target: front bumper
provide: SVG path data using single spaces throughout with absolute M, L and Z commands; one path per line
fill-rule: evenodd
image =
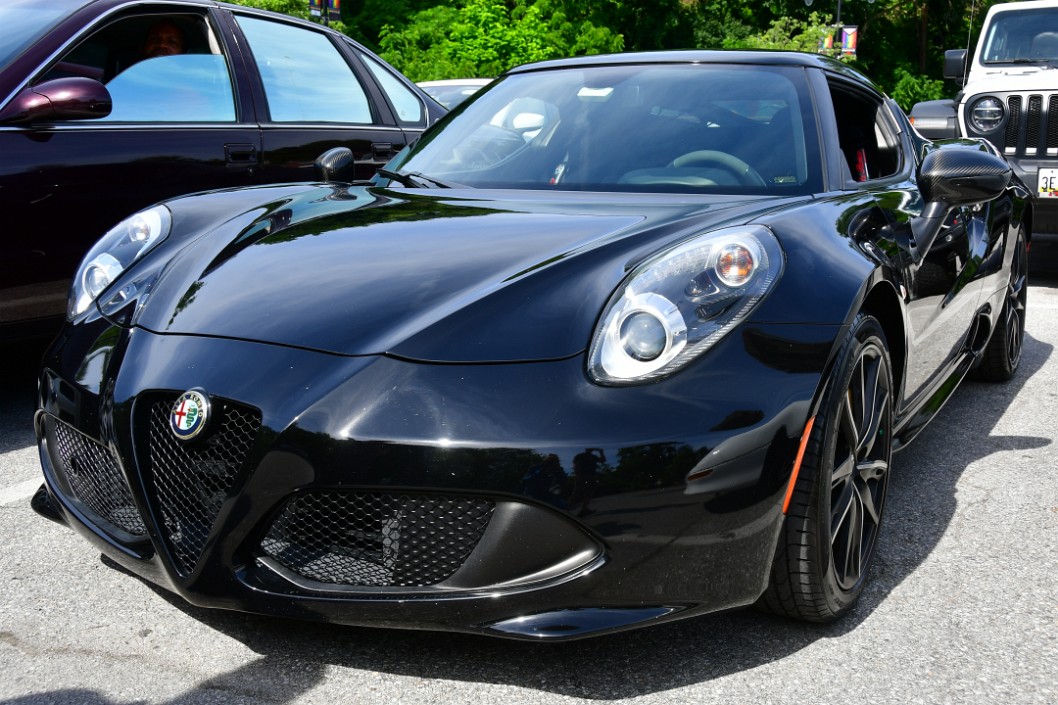
M 1045 158 L 1041 159 L 1037 158 L 1016 157 L 1007 155 L 1007 159 L 1016 174 L 1025 184 L 1031 193 L 1036 196 L 1033 200 L 1033 232 L 1058 233 L 1058 197 L 1043 197 L 1039 196 L 1038 177 L 1040 168 L 1058 168 L 1058 157 Z
M 757 326 L 728 337 L 699 363 L 660 384 L 605 389 L 587 381 L 582 357 L 553 362 L 494 365 L 429 365 L 378 357 L 351 358 L 248 342 L 176 336 L 115 328 L 100 320 L 65 330 L 45 357 L 36 425 L 49 502 L 63 520 L 121 566 L 197 605 L 348 624 L 452 630 L 525 638 L 568 639 L 753 603 L 766 584 L 782 516 L 781 505 L 797 444 L 839 329 L 826 326 Z M 215 421 L 200 439 L 184 444 L 168 430 L 168 408 L 184 390 L 198 387 L 212 397 Z

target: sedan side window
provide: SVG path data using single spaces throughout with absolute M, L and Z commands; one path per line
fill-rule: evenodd
M 364 90 L 350 66 L 325 34 L 277 22 L 248 17 L 239 17 L 238 22 L 246 37 L 259 69 L 272 122 L 316 122 L 369 124 L 373 123 L 370 103 Z
M 107 85 L 113 101 L 112 113 L 102 120 L 125 122 L 235 122 L 235 110 L 231 83 L 224 57 L 217 55 L 178 55 L 157 57 L 137 63 L 117 76 Z
M 384 67 L 366 54 L 360 53 L 361 58 L 368 67 L 388 97 L 396 112 L 398 121 L 403 126 L 415 127 L 424 125 L 425 111 L 421 99 Z
M 105 84 L 114 104 L 110 115 L 98 120 L 109 122 L 209 122 L 235 122 L 236 116 L 233 87 L 227 60 L 205 16 L 197 14 L 151 15 L 126 16 L 93 33 L 53 64 L 40 80 L 77 76 L 95 79 Z

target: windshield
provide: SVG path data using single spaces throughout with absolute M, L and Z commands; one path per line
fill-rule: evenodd
M 6 68 L 19 54 L 45 34 L 56 24 L 75 10 L 85 4 L 85 0 L 51 0 L 44 2 L 37 0 L 4 0 L 0 5 L 0 26 L 3 30 L 0 34 L 0 70 Z
M 605 66 L 536 71 L 504 77 L 449 115 L 436 129 L 426 133 L 404 159 L 390 164 L 390 169 L 477 188 L 773 194 L 806 194 L 820 189 L 819 149 L 803 70 L 783 67 L 702 64 Z
M 1006 11 L 995 14 L 985 38 L 980 61 L 985 64 L 998 63 L 1058 61 L 1058 8 L 1043 8 L 1030 10 Z

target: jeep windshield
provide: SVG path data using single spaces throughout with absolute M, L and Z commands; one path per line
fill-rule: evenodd
M 982 64 L 1001 64 L 1008 63 L 1033 64 L 1058 61 L 1058 7 L 1026 10 L 1014 10 L 996 13 L 985 38 L 980 60 Z

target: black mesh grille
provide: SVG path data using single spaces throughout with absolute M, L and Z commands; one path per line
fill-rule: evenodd
M 169 399 L 156 402 L 150 406 L 149 435 L 149 459 L 154 493 L 161 515 L 164 533 L 169 543 L 176 566 L 183 575 L 189 574 L 194 568 L 223 503 L 230 493 L 260 427 L 260 416 L 254 411 L 215 401 L 214 418 L 211 423 L 214 432 L 192 442 L 184 442 L 177 439 L 170 429 L 170 410 L 176 395 Z
M 1006 148 L 1016 148 L 1018 145 L 1018 138 L 1021 116 L 1021 110 L 1022 100 L 1020 96 L 1010 96 L 1008 103 L 1009 114 L 1006 131 Z
M 1047 149 L 1054 149 L 1058 148 L 1058 96 L 1053 95 L 1049 97 L 1048 106 L 1048 122 L 1046 144 Z
M 1040 128 L 1042 108 L 1042 98 L 1038 95 L 1034 95 L 1029 97 L 1029 104 L 1027 120 L 1026 141 L 1026 149 L 1034 151 L 1038 148 L 1040 140 Z
M 1009 155 L 1034 157 L 1046 155 L 1048 150 L 1058 149 L 1058 94 L 1049 94 L 1045 95 L 1024 93 L 1005 95 L 1007 117 L 1001 144 L 996 143 Z
M 133 536 L 146 536 L 146 528 L 138 511 L 135 506 L 129 489 L 117 463 L 108 449 L 74 430 L 64 423 L 55 421 L 55 436 L 60 463 L 57 472 L 72 498 L 103 520 Z
M 314 492 L 299 495 L 289 501 L 271 526 L 261 545 L 264 552 L 286 568 L 303 577 L 316 582 L 347 586 L 382 587 L 428 587 L 447 579 L 464 563 L 483 535 L 494 509 L 494 503 L 486 498 L 437 495 L 337 492 Z

